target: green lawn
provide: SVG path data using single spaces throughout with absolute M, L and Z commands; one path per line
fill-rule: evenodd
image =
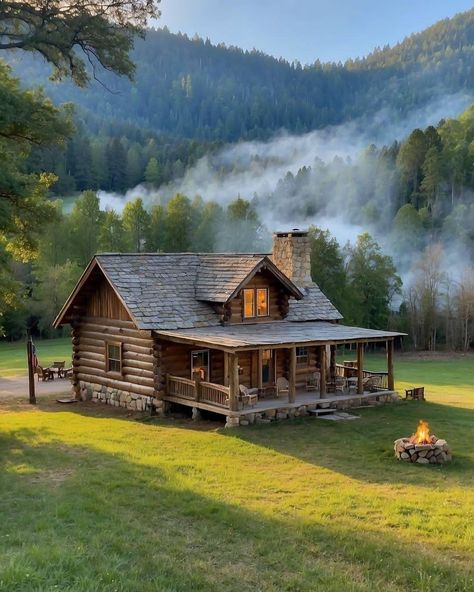
M 10 592 L 87 591 L 201 592 L 225 591 L 352 592 L 463 592 L 473 591 L 474 510 L 474 404 L 472 358 L 435 363 L 404 359 L 397 361 L 398 375 L 405 383 L 426 385 L 429 402 L 412 402 L 360 410 L 361 420 L 338 424 L 311 418 L 230 430 L 221 429 L 221 424 L 180 420 L 137 421 L 118 410 L 81 404 L 66 408 L 47 401 L 34 408 L 15 402 L 0 407 L 0 590 Z M 448 438 L 455 456 L 452 464 L 441 467 L 410 465 L 394 460 L 392 448 L 393 440 L 414 430 L 420 417 L 429 420 L 436 435 Z M 370 359 L 370 368 L 384 361 L 377 357 Z
M 9 377 L 27 375 L 26 341 L 12 343 L 4 342 L 0 342 L 0 377 Z M 47 366 L 57 360 L 71 360 L 72 352 L 70 337 L 47 340 L 35 340 L 35 344 L 40 365 Z

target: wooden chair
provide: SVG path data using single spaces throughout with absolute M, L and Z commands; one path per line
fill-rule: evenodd
M 62 378 L 69 379 L 67 378 L 72 378 L 73 372 L 73 368 L 72 366 L 68 368 L 64 368 L 62 371 Z
M 54 372 L 49 368 L 50 367 L 46 368 L 41 367 L 43 366 L 37 365 L 36 369 L 38 380 L 42 379 L 42 381 L 53 380 L 54 380 Z
M 320 381 L 321 375 L 319 371 L 315 371 L 311 373 L 306 377 L 306 390 L 309 391 L 317 391 L 317 393 L 320 389 Z
M 363 383 L 364 391 L 374 392 L 380 389 L 381 387 L 381 377 L 376 375 L 372 375 L 367 377 L 363 379 Z
M 335 379 L 335 391 L 337 394 L 338 390 L 343 395 L 346 390 L 347 380 L 342 376 L 336 376 Z
M 258 401 L 258 388 L 249 388 L 241 384 L 239 387 L 241 400 L 244 405 L 249 405 L 254 406 Z
M 415 388 L 405 390 L 405 399 L 421 400 L 425 400 L 424 389 L 424 387 L 413 387 Z
M 289 383 L 287 379 L 283 377 L 279 377 L 276 382 L 276 393 L 277 399 L 280 395 L 280 393 L 285 393 L 289 395 Z

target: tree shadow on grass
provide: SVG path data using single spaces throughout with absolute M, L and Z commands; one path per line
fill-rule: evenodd
M 456 486 L 468 488 L 474 486 L 474 442 L 470 435 L 474 421 L 474 409 L 455 407 L 428 402 L 410 402 L 405 404 L 390 404 L 370 409 L 354 410 L 353 413 L 360 416 L 359 420 L 332 422 L 322 419 L 308 418 L 282 421 L 263 426 L 248 427 L 224 433 L 229 437 L 233 437 L 289 455 L 311 464 L 329 469 L 368 483 L 413 485 L 425 490 L 439 486 L 440 479 L 462 477 L 462 483 Z M 428 420 L 434 434 L 447 440 L 453 453 L 453 462 L 442 465 L 423 465 L 401 462 L 394 457 L 393 443 L 395 439 L 410 436 L 415 430 L 420 419 Z
M 328 521 L 317 523 L 299 516 L 271 516 L 197 492 L 199 482 L 182 473 L 130 462 L 119 455 L 98 451 L 89 447 L 38 443 L 38 431 L 19 430 L 14 434 L 0 436 L 0 462 L 2 473 L 0 560 L 0 589 L 9 591 L 58 589 L 77 592 L 120 590 L 124 591 L 209 592 L 225 590 L 230 592 L 289 590 L 303 592 L 369 591 L 373 590 L 466 592 L 472 589 L 472 575 L 464 563 L 451 561 L 434 547 L 402 542 L 389 534 L 383 536 Z

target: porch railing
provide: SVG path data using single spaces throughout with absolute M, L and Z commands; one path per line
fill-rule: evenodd
M 228 408 L 229 406 L 230 388 L 222 385 L 203 381 L 198 381 L 167 374 L 167 395 L 175 397 L 208 403 Z
M 219 406 L 225 407 L 229 407 L 230 388 L 225 386 L 207 382 L 202 381 L 198 383 L 199 396 L 199 400 L 203 402 L 212 403 Z
M 196 400 L 196 385 L 194 380 L 179 377 L 168 374 L 166 382 L 167 382 L 167 394 L 178 397 L 192 400 Z
M 388 372 L 377 372 L 366 370 L 362 370 L 363 378 L 374 377 L 380 377 L 380 388 L 388 390 Z M 336 364 L 336 376 L 352 377 L 357 376 L 357 368 L 351 366 L 347 366 L 340 364 Z

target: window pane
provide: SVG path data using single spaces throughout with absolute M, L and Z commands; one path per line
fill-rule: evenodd
M 268 290 L 265 288 L 261 289 L 257 289 L 257 316 L 268 316 Z
M 116 372 L 121 373 L 121 345 L 107 344 L 107 370 L 111 372 Z
M 308 356 L 308 351 L 307 347 L 296 347 L 296 358 L 297 364 L 304 365 L 302 364 L 307 364 L 309 359 Z
M 254 290 L 247 289 L 243 291 L 244 295 L 244 318 L 250 318 L 255 316 L 254 307 Z

